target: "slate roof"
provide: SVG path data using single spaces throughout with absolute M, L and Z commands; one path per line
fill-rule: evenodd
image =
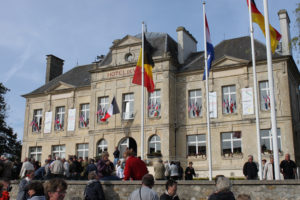
M 41 94 L 56 86 L 59 82 L 63 82 L 71 85 L 75 87 L 75 88 L 79 87 L 90 86 L 91 79 L 91 75 L 89 71 L 92 70 L 93 65 L 91 64 L 92 65 L 88 65 L 80 66 L 76 67 L 61 75 L 55 78 L 46 84 L 35 90 L 27 94 L 23 95 L 24 96 L 36 94 Z
M 225 56 L 228 56 L 236 58 L 250 61 L 252 60 L 251 47 L 251 38 L 248 36 L 244 36 L 246 37 L 241 37 L 222 41 L 217 45 L 214 48 L 215 54 L 215 58 L 212 64 L 220 59 Z M 204 67 L 204 53 L 203 51 L 201 52 L 193 53 L 188 57 L 186 61 L 183 65 L 179 70 L 179 72 L 196 70 L 203 69 Z M 266 53 L 266 49 L 265 45 L 260 42 L 256 40 L 254 40 L 256 59 L 256 61 L 262 60 L 266 60 L 267 58 Z M 276 53 L 273 56 L 273 58 L 277 58 L 281 56 L 280 54 Z M 213 65 L 212 68 L 214 67 Z

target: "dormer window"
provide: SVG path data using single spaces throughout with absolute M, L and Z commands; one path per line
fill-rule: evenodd
M 129 62 L 133 62 L 134 58 L 132 54 L 133 53 L 127 53 L 125 56 L 125 61 Z

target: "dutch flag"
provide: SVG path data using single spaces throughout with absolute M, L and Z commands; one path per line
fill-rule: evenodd
M 101 121 L 105 121 L 104 122 L 114 114 L 120 113 L 118 106 L 116 102 L 115 97 L 114 97 L 110 106 L 106 114 L 101 120 Z
M 209 74 L 211 67 L 212 62 L 214 59 L 214 47 L 213 47 L 211 39 L 210 34 L 209 28 L 206 16 L 205 14 L 205 21 L 206 33 L 206 37 L 207 53 L 207 62 L 208 72 L 208 76 L 209 78 Z M 205 80 L 206 79 L 205 74 L 205 70 L 204 68 L 203 80 Z

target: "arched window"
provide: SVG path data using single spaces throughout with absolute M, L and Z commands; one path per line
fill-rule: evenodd
M 102 139 L 98 142 L 97 147 L 97 155 L 99 156 L 103 153 L 101 152 L 107 151 L 107 146 L 108 148 L 107 141 L 104 139 Z
M 159 136 L 157 135 L 153 135 L 149 140 L 149 154 L 161 153 L 161 141 Z

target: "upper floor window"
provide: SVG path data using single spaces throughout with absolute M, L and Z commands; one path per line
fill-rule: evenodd
M 64 125 L 65 111 L 65 107 L 63 106 L 59 107 L 56 108 L 55 119 L 55 130 L 62 130 L 64 129 Z
M 151 118 L 156 117 L 160 117 L 161 115 L 161 109 L 160 90 L 156 90 L 152 93 L 149 93 L 148 108 L 148 116 Z
M 266 153 L 272 154 L 273 152 L 273 144 L 272 133 L 270 129 L 266 129 L 264 130 L 260 130 L 261 144 L 261 151 L 264 155 Z M 281 151 L 281 133 L 279 127 L 277 130 L 277 137 L 278 149 L 280 153 Z
M 100 123 L 102 118 L 105 116 L 109 108 L 109 97 L 99 97 L 98 100 L 97 116 L 97 122 Z
M 204 134 L 200 134 L 198 135 L 191 135 L 187 136 L 187 147 L 188 147 L 187 151 L 188 156 L 194 156 L 198 155 L 202 156 L 206 156 L 206 135 Z
M 35 111 L 34 109 L 33 118 L 33 119 L 30 125 L 32 126 L 32 132 L 40 132 L 42 123 L 42 109 L 36 109 Z
M 189 103 L 188 107 L 189 117 L 192 118 L 198 117 L 202 116 L 202 94 L 201 90 L 193 90 L 189 91 Z
M 260 82 L 259 82 L 260 98 L 260 104 L 261 110 L 270 110 L 270 94 L 269 85 L 268 81 L 262 81 Z
M 161 153 L 161 141 L 159 136 L 157 135 L 155 135 L 151 137 L 149 141 L 149 152 L 150 154 Z
M 89 104 L 81 104 L 80 107 L 80 113 L 79 124 L 80 128 L 88 127 L 89 121 L 89 112 L 90 112 L 89 108 Z
M 128 119 L 133 119 L 134 117 L 134 94 L 132 93 L 128 93 L 130 94 L 124 94 L 123 97 L 123 119 L 127 120 Z
M 78 159 L 80 157 L 84 158 L 88 157 L 89 148 L 89 144 L 87 143 L 83 144 L 77 144 L 77 155 Z
M 234 85 L 232 86 L 226 86 L 222 87 L 223 102 L 223 113 L 228 114 L 232 113 L 236 113 L 237 112 L 236 95 L 236 86 Z
M 35 161 L 39 161 L 40 163 L 41 159 L 42 153 L 42 148 L 41 146 L 37 146 L 35 147 L 29 147 L 29 157 L 35 159 Z
M 65 158 L 65 145 L 55 145 L 53 146 L 52 147 L 52 157 L 54 158 L 56 157 Z
M 238 154 L 242 153 L 242 145 L 241 132 L 239 131 L 235 131 L 237 132 L 233 132 L 221 133 L 222 151 L 222 155 L 229 155 Z

